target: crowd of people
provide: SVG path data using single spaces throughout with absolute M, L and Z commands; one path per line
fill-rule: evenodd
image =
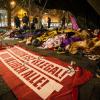
M 25 12 L 23 17 L 22 17 L 22 20 L 20 20 L 20 18 L 17 16 L 14 17 L 14 24 L 16 28 L 20 28 L 21 27 L 21 23 L 22 23 L 23 27 L 26 26 L 28 27 L 31 26 L 31 28 L 35 28 L 36 29 L 38 28 L 38 25 L 37 24 L 39 23 L 39 20 L 35 17 L 32 19 L 32 23 L 30 22 L 29 17 Z M 42 27 L 42 24 L 41 24 L 41 27 Z M 21 21 L 23 21 L 21 22 Z
M 29 17 L 25 14 L 25 15 L 22 19 L 23 26 L 21 29 L 21 22 L 17 15 L 16 17 L 15 15 L 15 23 L 16 29 L 10 31 L 6 33 L 5 34 L 10 37 L 10 41 L 12 37 L 13 38 L 15 39 L 15 38 L 19 39 L 18 41 L 19 45 L 21 43 L 27 44 L 25 45 L 30 45 L 37 48 L 42 49 L 48 49 L 55 52 L 59 55 L 67 55 L 73 57 L 75 60 L 74 55 L 76 58 L 76 55 L 80 57 L 78 58 L 86 58 L 85 62 L 87 59 L 91 61 L 96 63 L 94 67 L 95 67 L 95 69 L 93 75 L 99 79 L 100 79 L 100 44 L 100 29 L 82 29 L 80 28 L 76 30 L 76 28 L 74 29 L 73 27 L 69 29 L 70 28 L 66 28 L 65 23 L 66 25 L 66 20 L 65 16 L 62 17 L 61 21 L 61 25 L 60 29 L 59 27 L 55 29 L 51 29 L 49 30 L 51 23 L 51 19 L 52 18 L 48 17 L 47 24 L 47 28 L 41 28 L 43 27 L 41 22 L 40 20 L 40 23 L 38 18 L 34 17 L 31 24 L 29 21 Z M 30 25 L 31 25 L 31 29 L 33 29 L 30 33 L 29 31 L 30 29 Z M 83 74 L 83 70 L 80 72 L 82 72 L 81 75 Z M 75 62 L 74 62 L 75 64 L 77 63 Z M 71 65 L 74 66 L 74 64 Z M 41 25 L 42 27 L 40 28 Z M 39 22 L 40 24 L 38 24 Z M 2 45 L 1 43 L 0 45 Z
M 29 26 L 33 29 L 39 29 L 43 28 L 42 20 L 39 16 L 39 18 L 35 17 L 33 17 L 32 22 L 30 22 L 29 17 L 25 12 L 24 15 L 22 18 L 22 20 L 20 20 L 20 18 L 16 15 L 14 18 L 14 25 L 16 28 L 20 28 L 22 24 L 22 26 Z M 61 19 L 61 23 L 60 24 L 62 25 L 59 25 L 63 28 L 65 28 L 66 21 L 66 17 L 64 15 Z M 52 19 L 49 17 L 47 19 L 47 28 L 51 28 Z
M 32 29 L 40 29 L 43 28 L 43 26 L 41 21 L 41 18 L 33 17 L 32 22 L 30 22 L 30 20 L 29 20 L 29 16 L 28 17 L 26 13 L 24 13 L 24 16 L 22 17 L 22 20 L 20 20 L 20 18 L 17 15 L 14 17 L 14 24 L 16 28 L 20 28 L 21 27 L 21 23 L 22 23 L 23 26 L 30 26 Z M 51 18 L 50 17 L 48 17 L 48 21 L 47 21 L 47 24 L 48 26 L 47 27 L 50 28 L 50 25 L 51 25 Z M 21 21 L 23 21 L 21 22 Z
M 56 51 L 58 54 L 62 54 L 62 53 L 64 54 L 79 55 L 82 57 L 86 57 L 91 60 L 94 61 L 98 60 L 99 58 L 100 60 L 100 51 L 99 53 L 100 47 L 100 30 L 98 29 L 93 30 L 91 29 L 80 29 L 76 30 L 70 29 L 64 28 L 66 29 L 61 28 L 58 28 L 50 30 L 44 29 L 36 29 L 34 32 L 33 30 L 30 36 L 29 33 L 31 32 L 27 31 L 30 29 L 24 30 L 26 29 L 21 29 L 13 30 L 5 34 L 9 35 L 7 34 L 9 33 L 10 38 L 18 38 L 20 39 L 19 43 L 23 43 L 23 42 L 27 45 L 33 45 L 33 47 L 37 47 L 38 49 L 38 47 L 44 49 L 48 49 Z M 97 70 L 98 72 L 97 77 L 100 77 L 100 68 L 99 68 L 100 66 L 98 66 L 98 70 Z M 35 22 L 37 22 L 36 20 L 38 19 L 34 19 Z
M 13 30 L 9 32 L 9 37 L 12 38 L 18 38 L 22 40 L 18 42 L 20 43 L 25 41 L 26 45 L 32 45 L 36 47 L 39 47 L 43 49 L 48 49 L 56 51 L 60 54 L 65 53 L 66 55 L 66 52 L 70 54 L 75 55 L 79 54 L 79 55 L 87 57 L 91 60 L 96 60 L 100 59 L 100 53 L 98 52 L 100 49 L 100 29 L 82 29 L 80 28 L 76 30 L 72 28 L 73 29 L 70 29 L 66 28 L 65 23 L 66 25 L 66 17 L 64 16 L 62 17 L 61 21 L 61 25 L 60 29 L 59 27 L 55 29 L 49 29 L 51 26 L 52 19 L 49 17 L 48 16 L 47 23 L 47 28 L 44 28 L 41 22 L 41 18 L 34 17 L 32 20 L 32 23 L 30 23 L 29 17 L 28 17 L 26 13 L 25 14 L 22 19 L 22 22 L 20 20 L 18 16 L 15 16 L 14 19 L 15 25 L 17 29 Z M 31 35 L 29 35 L 30 25 L 32 30 L 33 28 L 33 31 L 31 31 Z M 21 23 L 24 23 L 23 24 L 23 28 L 21 28 Z M 99 70 L 100 72 L 100 67 Z M 100 75 L 98 75 L 99 76 L 100 78 Z M 73 20 L 73 17 L 72 18 Z

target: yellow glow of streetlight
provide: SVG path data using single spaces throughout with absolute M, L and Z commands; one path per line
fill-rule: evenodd
M 12 8 L 15 7 L 16 3 L 14 0 L 10 2 L 10 4 Z
M 18 15 L 21 19 L 24 15 L 24 13 L 28 13 L 23 9 L 21 8 L 18 12 Z

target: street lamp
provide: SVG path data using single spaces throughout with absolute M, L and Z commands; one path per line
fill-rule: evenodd
M 14 8 L 16 4 L 17 3 L 13 0 L 10 2 L 11 8 Z

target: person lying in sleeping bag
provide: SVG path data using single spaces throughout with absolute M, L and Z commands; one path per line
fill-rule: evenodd
M 63 38 L 65 38 L 65 34 L 59 34 L 61 35 L 57 35 L 53 38 L 50 38 L 45 42 L 42 44 L 42 47 L 46 49 L 47 48 L 54 48 L 60 46 L 62 42 Z
M 76 41 L 82 41 L 82 39 L 80 37 L 74 37 L 73 35 L 75 35 L 75 33 L 72 32 L 66 33 L 66 36 L 65 39 L 62 41 L 61 47 L 64 47 L 71 44 L 72 42 L 76 42 Z M 72 37 L 73 36 L 73 37 Z
M 39 37 L 34 40 L 33 40 L 32 44 L 35 46 L 37 46 L 36 43 L 38 42 L 40 44 L 46 41 L 50 38 L 55 37 L 53 36 L 57 35 L 57 31 L 56 30 L 52 30 L 54 31 L 47 32 L 46 31 L 43 35 Z M 39 44 L 38 46 L 40 46 Z
M 73 32 L 69 32 L 67 33 L 66 34 L 66 35 L 64 39 L 63 39 L 61 44 L 60 47 L 58 47 L 57 51 L 59 52 L 63 52 L 68 49 L 70 45 L 72 42 L 80 41 L 83 40 L 79 37 L 75 37 L 74 35 L 76 34 Z

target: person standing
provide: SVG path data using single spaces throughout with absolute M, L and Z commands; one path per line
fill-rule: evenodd
M 65 28 L 66 19 L 64 15 L 61 20 L 61 27 L 64 28 Z
M 33 22 L 36 30 L 37 28 L 38 30 L 38 18 L 36 17 L 33 18 Z
M 23 25 L 24 23 L 27 27 L 29 23 L 29 18 L 26 14 L 25 12 L 24 15 L 22 19 Z
M 15 16 L 14 19 L 14 23 L 16 28 L 20 28 L 20 20 L 18 16 Z
M 47 20 L 48 26 L 49 29 L 51 24 L 51 19 L 52 18 L 48 17 L 48 22 Z

